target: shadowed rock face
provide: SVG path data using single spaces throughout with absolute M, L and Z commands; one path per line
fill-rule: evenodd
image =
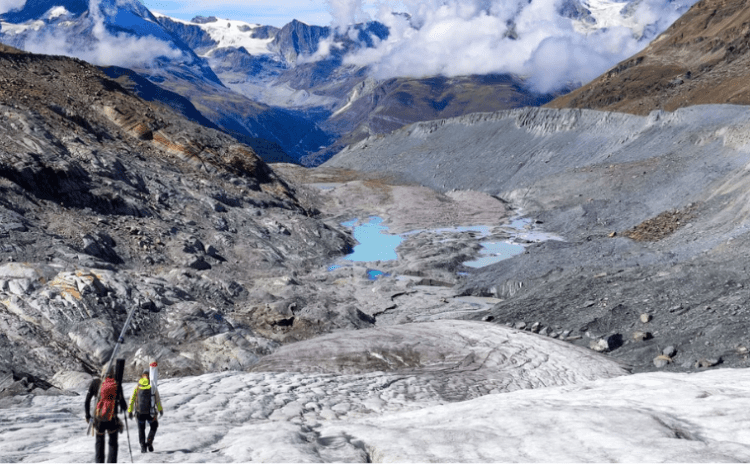
M 107 359 L 128 312 L 138 307 L 121 353 L 132 362 L 127 369 L 137 369 L 158 351 L 166 370 L 175 375 L 249 366 L 279 344 L 254 332 L 251 322 L 234 321 L 230 314 L 249 302 L 264 304 L 267 300 L 250 298 L 260 288 L 273 291 L 272 282 L 282 277 L 281 287 L 291 287 L 291 273 L 323 264 L 351 248 L 351 239 L 312 217 L 317 214 L 300 204 L 293 188 L 283 181 L 247 146 L 218 131 L 199 126 L 157 105 L 140 100 L 94 67 L 74 59 L 28 54 L 0 45 L 0 317 L 0 373 L 24 373 L 42 380 L 61 370 L 94 371 Z M 329 317 L 306 322 L 306 337 L 330 329 L 339 315 L 330 312 Z
M 592 82 L 548 104 L 552 108 L 576 107 L 618 111 L 643 115 L 657 109 L 671 111 L 692 105 L 722 103 L 750 105 L 750 86 L 748 82 L 750 51 L 748 46 L 750 10 L 744 1 L 703 0 L 697 3 L 645 49 L 636 55 L 620 63 Z

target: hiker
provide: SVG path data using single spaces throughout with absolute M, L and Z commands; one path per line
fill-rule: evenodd
M 147 368 L 142 374 L 140 379 L 130 399 L 128 410 L 129 417 L 133 418 L 134 412 L 137 416 L 139 435 L 139 440 L 141 447 L 141 452 L 154 451 L 153 444 L 154 437 L 158 428 L 157 411 L 159 416 L 163 415 L 158 389 L 152 386 L 149 379 L 149 371 Z M 148 437 L 145 436 L 145 427 L 147 421 L 150 424 Z
M 109 435 L 108 463 L 117 463 L 118 443 L 118 433 L 122 427 L 121 423 L 117 416 L 119 411 L 124 411 L 127 407 L 122 388 L 115 380 L 115 370 L 113 365 L 107 373 L 103 381 L 97 378 L 93 379 L 89 386 L 85 401 L 85 417 L 88 424 L 92 418 L 90 411 L 90 400 L 99 397 L 95 407 L 93 428 L 96 434 L 95 449 L 95 463 L 105 463 L 105 434 Z

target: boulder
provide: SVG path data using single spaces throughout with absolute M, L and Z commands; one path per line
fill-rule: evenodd
M 90 354 L 93 362 L 103 365 L 109 358 L 116 340 L 116 335 L 113 328 L 107 321 L 100 319 L 92 319 L 75 324 L 67 334 L 81 352 Z
M 57 387 L 63 390 L 82 392 L 87 389 L 93 377 L 89 374 L 84 372 L 70 371 L 60 371 L 53 376 L 50 382 Z
M 702 369 L 716 366 L 722 362 L 722 358 L 703 358 L 696 362 L 695 367 L 696 368 Z
M 674 357 L 677 351 L 674 346 L 668 346 L 661 351 L 663 355 L 671 358 Z
M 608 336 L 600 338 L 601 339 L 591 341 L 590 346 L 591 349 L 598 352 L 608 352 L 616 349 L 623 345 L 623 338 L 621 334 L 613 334 Z

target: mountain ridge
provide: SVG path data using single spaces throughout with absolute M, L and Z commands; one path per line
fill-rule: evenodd
M 549 103 L 550 108 L 576 107 L 625 112 L 644 115 L 659 109 L 670 111 L 692 105 L 726 103 L 744 105 L 750 104 L 750 87 L 747 82 L 750 53 L 746 43 L 750 37 L 750 11 L 743 2 L 732 0 L 701 0 L 642 51 L 615 66 L 598 78 L 586 85 Z
M 0 30 L 0 39 L 20 48 L 48 34 L 54 43 L 64 42 L 69 49 L 92 47 L 87 53 L 96 52 L 95 40 L 121 40 L 118 49 L 130 48 L 129 40 L 151 40 L 150 45 L 136 48 L 152 51 L 154 63 L 128 66 L 161 87 L 189 99 L 201 114 L 218 127 L 251 143 L 269 160 L 279 160 L 283 155 L 260 140 L 265 139 L 279 147 L 295 161 L 310 165 L 319 164 L 345 146 L 370 135 L 384 134 L 411 122 L 455 116 L 470 111 L 491 111 L 547 102 L 561 92 L 547 94 L 531 91 L 528 80 L 508 73 L 452 77 L 432 76 L 373 78 L 370 64 L 354 64 L 350 57 L 364 51 L 370 52 L 391 39 L 391 31 L 386 24 L 376 21 L 350 25 L 346 30 L 310 25 L 294 20 L 280 28 L 275 28 L 215 17 L 199 17 L 191 21 L 176 20 L 160 14 L 154 15 L 138 1 L 125 2 L 101 1 L 93 4 L 94 10 L 84 10 L 82 3 L 71 0 L 67 10 L 54 18 L 38 19 L 60 1 L 34 0 L 19 11 L 0 15 L 0 22 L 8 26 Z M 555 10 L 555 14 L 571 22 L 572 29 L 600 35 L 616 25 L 634 28 L 632 34 L 644 38 L 653 32 L 636 21 L 639 5 L 631 4 L 617 10 L 609 2 L 569 0 Z M 421 18 L 401 15 L 402 26 L 421 31 Z M 516 23 L 510 19 L 508 33 L 498 40 L 520 40 Z M 456 89 L 445 90 L 444 83 L 456 82 Z M 107 30 L 110 36 L 97 32 L 97 24 Z M 130 59 L 144 59 L 141 53 L 132 53 Z M 674 2 L 674 8 L 679 10 L 683 2 Z M 74 30 L 75 39 L 65 36 Z M 516 15 L 524 9 L 520 4 Z

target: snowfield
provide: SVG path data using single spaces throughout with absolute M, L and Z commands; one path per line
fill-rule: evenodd
M 232 47 L 235 48 L 244 48 L 250 55 L 259 55 L 272 54 L 268 47 L 274 38 L 262 39 L 258 39 L 253 37 L 254 30 L 263 26 L 256 24 L 251 24 L 243 21 L 219 18 L 214 22 L 210 22 L 201 24 L 169 17 L 166 17 L 172 21 L 192 26 L 196 26 L 205 31 L 218 45 L 205 55 L 208 55 L 216 49 Z M 156 12 L 155 12 L 151 12 L 158 18 L 167 16 Z
M 135 423 L 128 421 L 135 462 L 433 462 L 551 462 L 649 461 L 714 462 L 750 460 L 750 369 L 718 369 L 694 374 L 652 373 L 628 375 L 620 365 L 602 355 L 563 342 L 491 324 L 461 321 L 441 321 L 369 330 L 342 332 L 287 346 L 265 359 L 261 368 L 279 372 L 225 372 L 187 378 L 160 378 L 160 390 L 165 412 L 156 437 L 154 453 L 140 454 Z M 93 438 L 85 435 L 83 408 L 85 385 L 81 376 L 66 376 L 80 396 L 33 395 L 0 399 L 0 462 L 85 462 L 93 460 Z M 129 462 L 127 437 L 121 434 L 119 462 Z M 128 398 L 135 384 L 130 382 L 123 388 Z M 396 354 L 408 352 L 412 355 L 399 361 Z

